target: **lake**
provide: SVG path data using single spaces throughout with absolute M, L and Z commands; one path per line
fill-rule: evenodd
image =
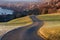
M 5 14 L 12 14 L 13 12 L 13 10 L 4 9 L 0 7 L 0 15 Z

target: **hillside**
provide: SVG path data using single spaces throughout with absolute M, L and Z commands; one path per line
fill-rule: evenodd
M 40 35 L 44 38 L 48 40 L 60 40 L 59 36 L 60 38 L 60 14 L 48 14 L 46 15 L 40 15 L 36 17 L 39 19 L 44 20 L 44 24 L 38 31 L 38 35 Z
M 19 24 L 20 25 L 21 24 L 22 25 L 31 23 L 33 21 L 28 17 L 30 16 L 26 16 L 26 17 L 19 18 L 11 20 L 12 21 L 6 22 L 9 24 Z
M 5 22 L 1 23 L 0 24 L 0 36 L 6 33 L 7 32 L 20 27 L 32 24 L 32 20 L 28 17 L 30 16 L 26 16 L 26 17 L 19 18 L 12 20 L 8 22 L 3 23 Z

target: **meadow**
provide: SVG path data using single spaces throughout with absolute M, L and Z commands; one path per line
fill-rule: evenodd
M 26 17 L 19 18 L 12 20 L 8 22 L 4 22 L 6 23 L 2 22 L 2 24 L 0 21 L 0 36 L 8 32 L 9 31 L 10 31 L 17 28 L 21 27 L 32 24 L 32 20 L 28 17 L 30 16 L 26 16 Z
M 42 37 L 46 40 L 60 40 L 60 14 L 46 14 L 44 15 L 38 15 L 37 18 L 44 21 L 44 25 L 38 30 L 38 35 Z

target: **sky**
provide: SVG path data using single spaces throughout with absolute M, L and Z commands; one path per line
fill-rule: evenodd
M 1 1 L 39 1 L 37 0 L 0 0 Z
M 22 1 L 33 2 L 33 1 L 38 2 L 43 2 L 44 1 L 45 2 L 50 0 L 0 0 L 1 1 L 14 1 L 12 2 L 17 1 Z

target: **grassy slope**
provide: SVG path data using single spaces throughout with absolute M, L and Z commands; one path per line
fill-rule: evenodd
M 19 18 L 12 20 L 6 23 L 10 25 L 10 24 L 13 25 L 11 24 L 16 25 L 22 25 L 31 24 L 32 22 L 32 20 L 28 17 L 30 16 L 26 16 L 26 17 Z
M 38 19 L 44 20 L 44 24 L 42 28 L 40 30 L 39 28 L 38 35 L 42 35 L 41 34 L 48 39 L 52 40 L 59 40 L 58 34 L 60 37 L 60 14 L 46 14 L 48 15 L 43 15 L 39 16 L 41 15 L 37 16 Z M 55 38 L 56 38 L 57 39 L 55 39 Z
M 32 20 L 27 16 L 26 17 L 18 18 L 5 23 L 0 23 L 0 35 L 1 35 L 5 32 L 7 32 L 13 29 L 17 28 L 21 26 L 29 25 L 32 24 Z
M 39 15 L 38 18 L 45 21 L 60 21 L 60 14 L 48 14 L 44 15 Z

